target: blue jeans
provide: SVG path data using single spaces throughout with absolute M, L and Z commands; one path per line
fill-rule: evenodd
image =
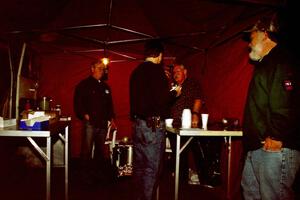
M 90 124 L 90 122 L 86 121 L 84 123 L 84 128 L 82 140 L 81 151 L 81 158 L 82 176 L 83 180 L 87 183 L 91 183 L 94 179 L 100 177 L 105 172 L 100 172 L 106 167 L 105 146 L 105 141 L 107 130 L 105 129 L 97 128 Z M 92 153 L 93 147 L 94 145 L 94 155 L 92 158 Z
M 247 155 L 243 171 L 241 183 L 243 191 L 243 195 L 245 200 L 294 200 L 294 192 L 292 188 L 293 183 L 295 179 L 296 174 L 299 169 L 300 163 L 300 153 L 299 151 L 286 148 L 282 148 L 281 151 L 275 152 L 263 150 L 261 147 L 260 149 L 248 152 Z
M 136 199 L 141 200 L 151 200 L 154 198 L 158 184 L 163 162 L 163 157 L 165 150 L 165 124 L 162 120 L 159 128 L 156 128 L 155 132 L 152 132 L 152 129 L 147 127 L 146 121 L 137 119 L 134 124 L 134 128 L 135 132 L 133 136 L 133 176 L 134 180 L 135 188 Z

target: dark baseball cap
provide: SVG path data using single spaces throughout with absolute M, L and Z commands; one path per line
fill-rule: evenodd
M 277 33 L 279 30 L 279 26 L 277 20 L 276 15 L 272 15 L 274 16 L 266 16 L 261 18 L 256 22 L 254 26 L 244 32 L 260 31 L 264 32 L 264 31 L 273 33 Z

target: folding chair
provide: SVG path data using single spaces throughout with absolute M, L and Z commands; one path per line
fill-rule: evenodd
M 117 142 L 116 139 L 117 129 L 112 129 L 111 123 L 109 121 L 108 126 L 108 130 L 107 132 L 105 144 L 109 146 L 109 154 L 111 161 L 112 163 L 113 161 L 113 150 L 116 144 L 118 144 L 118 140 Z
M 111 162 L 112 164 L 113 162 L 113 148 L 114 148 L 117 143 L 118 145 L 118 141 L 116 141 L 116 139 L 117 129 L 112 129 L 110 121 L 108 124 L 108 128 L 107 132 L 106 137 L 105 145 L 108 145 L 109 149 L 109 154 Z M 92 159 L 94 156 L 94 151 L 95 147 L 93 144 L 92 155 Z

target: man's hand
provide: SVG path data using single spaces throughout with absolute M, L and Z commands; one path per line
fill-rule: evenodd
M 263 145 L 264 150 L 275 151 L 280 151 L 282 147 L 282 141 L 275 140 L 270 138 L 271 137 L 267 137 L 264 142 L 264 147 Z
M 182 86 L 179 85 L 174 88 L 174 89 L 176 92 L 177 93 L 176 96 L 177 97 L 181 95 L 181 92 Z
M 196 114 L 192 114 L 192 123 L 191 127 L 193 128 L 197 128 L 198 126 L 199 120 L 199 116 Z

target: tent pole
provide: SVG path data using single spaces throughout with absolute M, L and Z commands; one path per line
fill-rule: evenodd
M 16 118 L 20 117 L 19 116 L 19 97 L 20 85 L 20 81 L 21 71 L 23 63 L 26 47 L 26 43 L 24 41 L 22 48 L 21 56 L 20 59 L 19 64 L 17 77 L 16 94 L 16 100 L 15 105 L 16 103 Z
M 9 65 L 10 67 L 10 88 L 9 103 L 9 119 L 13 118 L 12 117 L 12 105 L 13 91 L 13 87 L 14 77 L 13 73 L 14 74 L 13 70 L 12 59 L 10 44 L 8 46 Z

